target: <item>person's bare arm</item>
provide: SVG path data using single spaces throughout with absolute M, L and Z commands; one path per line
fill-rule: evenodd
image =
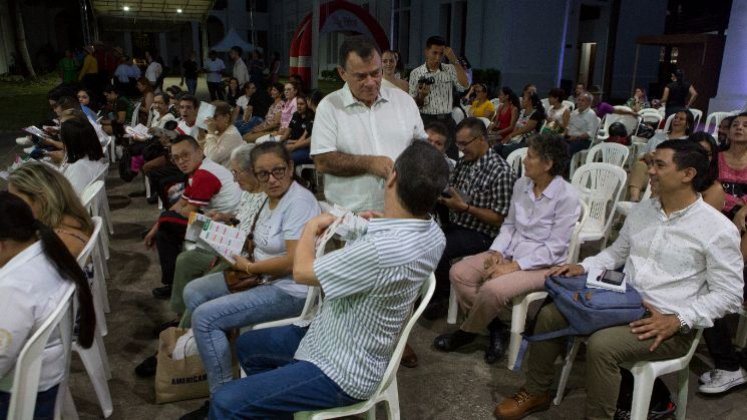
M 328 152 L 312 156 L 317 170 L 317 171 L 328 174 L 343 177 L 360 176 L 358 175 L 371 174 L 383 178 L 387 178 L 393 167 L 393 162 L 390 158 L 385 156 L 355 155 L 339 152 Z
M 515 107 L 511 107 L 511 120 L 510 125 L 498 131 L 499 134 L 503 137 L 510 133 L 515 129 L 516 123 L 518 119 L 518 111 Z
M 695 89 L 693 85 L 690 85 L 689 89 L 689 93 L 690 97 L 688 102 L 687 105 L 688 109 L 693 104 L 698 95 L 698 93 Z
M 665 87 L 662 95 L 661 102 L 662 104 L 666 104 L 669 94 L 669 88 L 667 87 Z
M 454 66 L 456 71 L 457 79 L 460 85 L 464 87 L 467 87 L 469 83 L 466 72 L 462 65 L 460 64 L 458 59 L 451 48 L 447 47 L 444 52 L 445 55 Z

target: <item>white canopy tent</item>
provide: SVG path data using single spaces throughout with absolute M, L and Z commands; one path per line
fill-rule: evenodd
M 254 50 L 254 46 L 250 43 L 245 41 L 236 31 L 234 28 L 231 28 L 222 40 L 209 48 L 219 52 L 226 52 L 230 50 L 233 46 L 237 46 L 241 47 L 244 52 L 248 53 Z M 259 52 L 262 50 L 258 48 Z

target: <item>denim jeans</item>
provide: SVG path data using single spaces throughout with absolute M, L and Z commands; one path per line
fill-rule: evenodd
M 291 152 L 291 158 L 296 166 L 304 164 L 312 164 L 313 162 L 310 156 L 310 147 L 298 149 Z
M 257 116 L 253 116 L 247 121 L 243 121 L 243 119 L 238 120 L 234 124 L 237 129 L 242 136 L 247 133 L 251 131 L 254 127 L 258 125 L 265 120 L 261 117 Z
M 50 420 L 54 418 L 55 406 L 59 385 L 56 385 L 51 388 L 37 394 L 36 405 L 34 412 L 34 420 Z M 6 419 L 8 412 L 10 401 L 10 393 L 0 391 L 0 420 Z
M 239 293 L 230 293 L 226 286 L 222 273 L 214 273 L 195 280 L 189 283 L 184 290 L 184 299 L 187 310 L 192 311 L 192 326 L 197 346 L 206 370 L 211 393 L 233 379 L 231 364 L 231 347 L 226 333 L 235 328 L 296 316 L 302 311 L 306 299 L 291 296 L 273 285 L 262 285 Z
M 291 325 L 283 327 L 252 331 L 244 334 L 237 340 L 237 351 L 240 362 L 248 376 L 224 385 L 212 396 L 209 419 L 292 419 L 294 412 L 346 406 L 360 402 L 360 400 L 350 397 L 315 365 L 309 362 L 293 360 L 293 357 L 307 329 Z
M 197 84 L 197 79 L 185 79 L 186 84 L 189 94 L 194 95 L 195 95 Z

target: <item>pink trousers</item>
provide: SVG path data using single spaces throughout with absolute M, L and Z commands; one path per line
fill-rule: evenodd
M 483 334 L 492 320 L 497 316 L 503 308 L 511 304 L 512 298 L 534 291 L 541 291 L 544 287 L 545 275 L 549 269 L 530 270 L 526 271 L 521 270 L 483 281 L 485 274 L 484 263 L 490 252 L 484 252 L 463 259 L 451 267 L 450 274 L 450 282 L 455 291 L 460 306 L 468 315 L 461 327 L 463 331 Z

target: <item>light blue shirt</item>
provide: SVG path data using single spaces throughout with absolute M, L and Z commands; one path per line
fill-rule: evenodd
M 533 193 L 534 183 L 529 177 L 523 177 L 517 180 L 514 186 L 508 215 L 490 249 L 499 252 L 505 257 L 517 262 L 522 270 L 530 270 L 548 267 L 564 263 L 567 257 L 568 248 L 573 230 L 580 215 L 580 203 L 577 189 L 560 176 L 556 176 L 538 197 Z

